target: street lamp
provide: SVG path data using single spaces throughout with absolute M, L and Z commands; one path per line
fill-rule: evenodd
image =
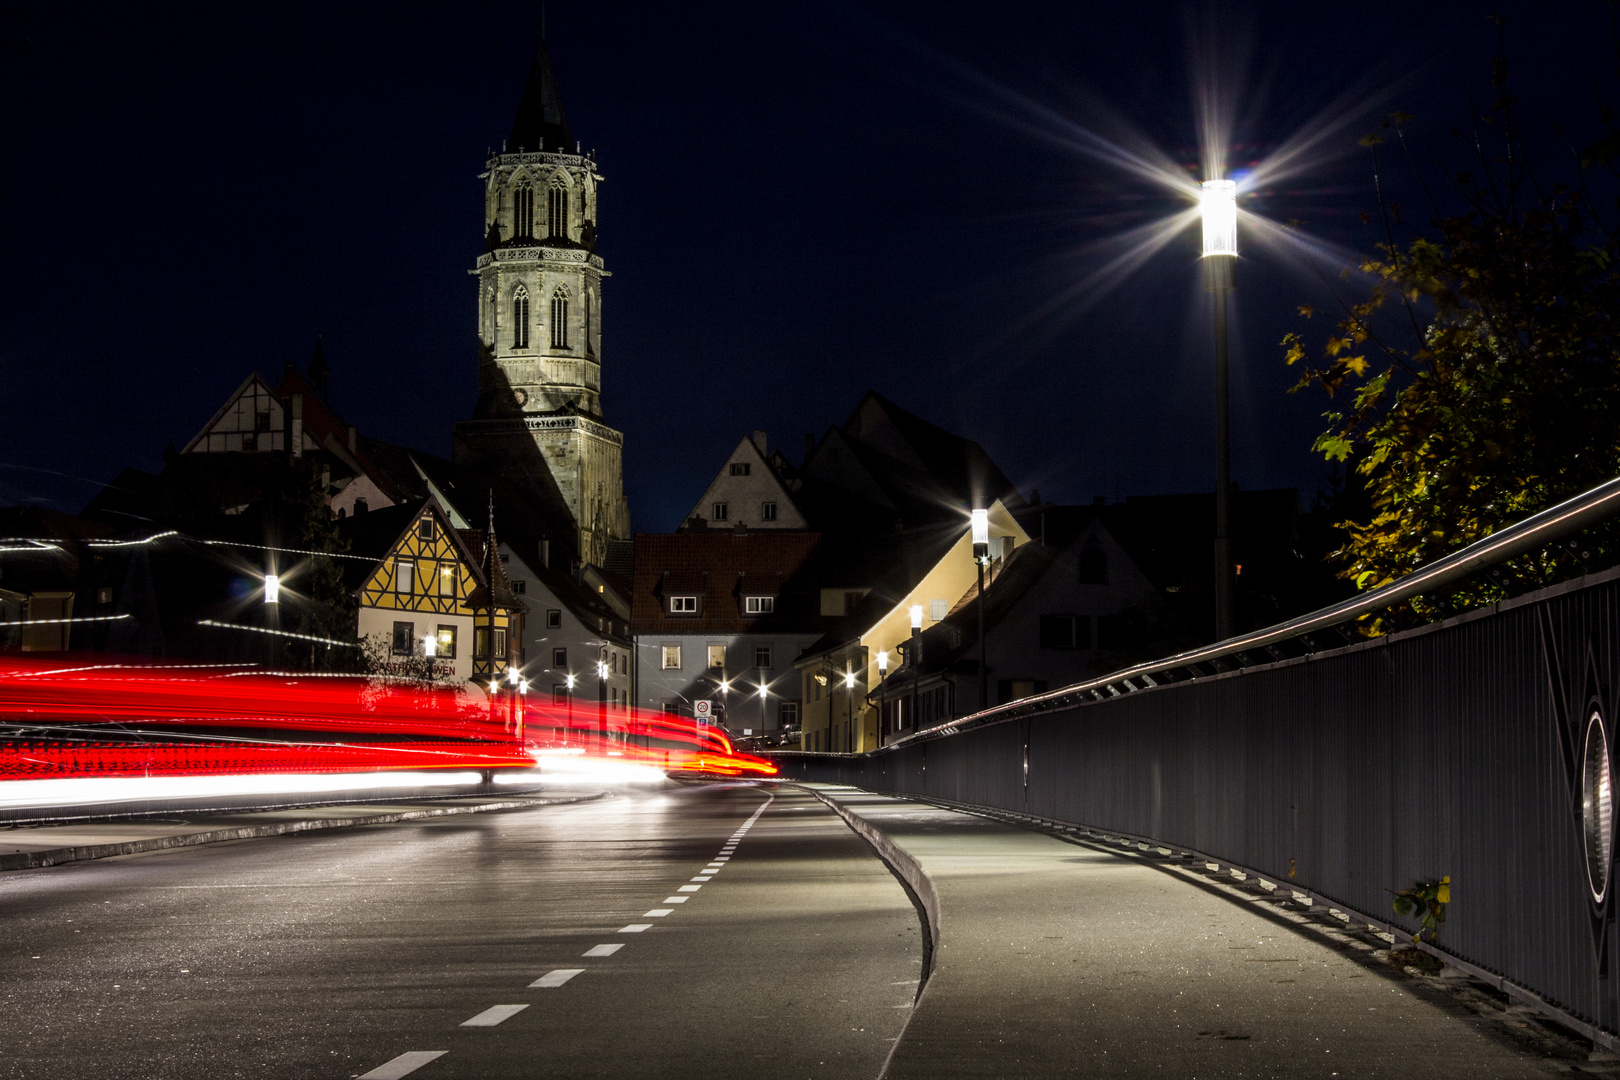
M 605 745 L 607 740 L 606 691 L 606 682 L 608 675 L 608 665 L 605 660 L 599 659 L 596 663 L 596 668 L 598 680 L 598 703 L 599 737 Z
M 759 732 L 761 736 L 765 736 L 767 724 L 767 709 L 768 683 L 762 682 L 758 690 L 758 695 L 760 703 L 760 725 Z
M 565 696 L 567 703 L 566 709 L 567 725 L 565 732 L 564 743 L 566 746 L 572 731 L 572 710 L 573 692 L 576 682 L 576 676 L 569 672 L 565 678 L 565 688 L 567 692 Z
M 989 562 L 989 536 L 988 515 L 986 509 L 973 509 L 971 516 L 971 535 L 973 558 L 977 568 L 978 579 L 977 610 L 981 691 L 979 709 L 988 708 L 988 673 L 986 655 L 987 651 L 985 631 L 985 570 Z
M 264 603 L 270 605 L 279 603 L 280 583 L 279 575 L 274 573 L 266 573 L 264 577 Z
M 886 707 L 886 678 L 888 666 L 889 655 L 887 651 L 879 651 L 876 656 L 876 661 L 879 677 L 879 691 L 880 697 L 879 708 L 878 739 L 879 749 L 883 745 Z
M 263 577 L 264 599 L 262 612 L 264 627 L 269 633 L 264 635 L 263 655 L 266 668 L 275 668 L 278 657 L 277 644 L 281 623 L 279 606 L 280 582 L 279 574 L 272 572 L 266 572 Z M 267 561 L 273 558 L 272 553 L 266 552 Z
M 1207 290 L 1214 296 L 1216 446 L 1215 539 L 1214 545 L 1215 573 L 1216 640 L 1228 639 L 1235 631 L 1229 511 L 1230 481 L 1230 440 L 1228 398 L 1228 294 L 1234 287 L 1233 261 L 1237 255 L 1237 193 L 1235 180 L 1213 180 L 1202 183 L 1201 207 Z
M 911 639 L 907 662 L 913 669 L 913 683 L 912 706 L 910 722 L 915 731 L 918 721 L 918 686 L 920 679 L 919 659 L 920 633 L 922 625 L 923 609 L 921 605 L 911 605 L 910 612 Z
M 855 751 L 856 739 L 856 734 L 853 723 L 853 693 L 856 677 L 853 671 L 846 671 L 843 679 L 846 690 L 846 717 L 848 728 L 848 734 L 846 740 L 846 749 L 851 752 Z

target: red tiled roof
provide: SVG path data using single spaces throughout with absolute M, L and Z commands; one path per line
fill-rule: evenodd
M 820 534 L 767 530 L 745 532 L 712 530 L 662 534 L 639 534 L 636 539 L 631 625 L 635 633 L 697 634 L 751 632 L 818 632 L 824 628 L 814 561 L 820 540 Z M 701 608 L 696 616 L 671 616 L 665 610 L 665 598 L 670 595 L 698 595 Z M 750 616 L 744 612 L 744 595 L 775 596 L 775 612 Z

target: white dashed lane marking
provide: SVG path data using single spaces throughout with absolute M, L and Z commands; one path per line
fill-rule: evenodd
M 613 944 L 600 944 L 593 947 L 583 954 L 584 957 L 606 957 L 611 955 L 623 948 L 623 943 L 615 943 Z
M 673 909 L 664 908 L 650 910 L 644 913 L 644 917 L 662 917 L 667 916 L 672 913 Z
M 560 987 L 576 976 L 582 973 L 585 969 L 573 968 L 554 969 L 530 984 L 530 988 L 555 988 Z M 610 952 L 599 955 L 607 955 L 620 946 L 600 946 L 596 948 L 606 948 Z
M 704 883 L 712 880 L 712 876 L 708 875 L 700 875 L 690 879 L 691 882 Z
M 666 898 L 662 903 L 669 904 L 679 904 L 684 903 L 692 897 L 687 896 L 674 896 Z
M 382 1065 L 360 1076 L 357 1080 L 399 1080 L 423 1066 L 447 1053 L 447 1051 L 411 1051 L 402 1054 Z
M 630 924 L 620 929 L 618 933 L 640 933 L 650 929 L 653 924 L 647 923 L 641 923 L 637 924 Z
M 497 1025 L 529 1007 L 529 1004 L 507 1004 L 493 1006 L 464 1022 L 459 1026 L 468 1027 L 492 1027 Z
M 679 892 L 692 893 L 698 891 L 703 886 L 699 885 L 689 885 L 680 886 L 677 891 Z

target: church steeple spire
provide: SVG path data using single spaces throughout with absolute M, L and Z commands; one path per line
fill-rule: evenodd
M 507 152 L 535 151 L 542 149 L 552 152 L 573 153 L 575 147 L 545 43 L 543 39 L 537 50 L 508 140 Z

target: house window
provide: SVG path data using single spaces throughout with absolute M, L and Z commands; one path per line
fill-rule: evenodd
M 505 628 L 494 628 L 493 633 L 493 647 L 492 658 L 498 660 L 506 659 L 507 653 L 507 632 Z
M 554 684 L 553 689 L 553 698 L 554 704 L 565 704 L 569 696 L 569 692 L 566 686 L 562 684 Z
M 568 664 L 567 652 L 567 648 L 553 648 L 553 662 L 552 666 L 557 669 L 566 669 Z
M 547 215 L 548 235 L 554 237 L 563 237 L 567 235 L 569 208 L 569 191 L 565 183 L 560 179 L 554 179 L 548 190 Z
M 392 653 L 397 656 L 408 656 L 414 654 L 414 622 L 393 622 Z
M 1094 545 L 1082 549 L 1079 559 L 1079 583 L 1096 584 L 1108 584 L 1107 556 L 1102 548 Z
M 396 563 L 396 592 L 400 594 L 411 594 L 415 592 L 415 563 L 399 559 Z
M 437 655 L 442 658 L 451 659 L 456 658 L 457 636 L 457 628 L 453 625 L 439 624 L 437 628 Z
M 669 601 L 669 610 L 671 614 L 696 614 L 698 610 L 698 598 L 694 596 L 670 596 Z
M 534 227 L 534 195 L 532 185 L 526 179 L 519 182 L 514 191 L 514 236 L 524 238 L 532 238 Z
M 456 566 L 452 563 L 445 563 L 440 565 L 439 576 L 439 595 L 449 597 L 455 597 L 457 593 L 456 584 Z
M 784 701 L 779 704 L 779 726 L 785 730 L 797 729 L 799 723 L 799 706 L 798 702 Z
M 103 586 L 98 588 L 97 593 L 97 602 L 100 604 L 111 604 L 113 597 L 113 589 L 109 586 Z
M 726 646 L 722 644 L 709 644 L 707 647 L 708 669 L 724 671 L 725 665 Z
M 474 659 L 488 659 L 490 652 L 489 648 L 490 642 L 490 633 L 488 627 L 475 627 L 474 654 Z
M 584 299 L 584 324 L 585 350 L 587 356 L 594 356 L 594 320 L 595 294 L 593 289 L 586 288 Z
M 435 538 L 435 525 L 432 518 L 423 518 L 418 522 L 417 533 L 418 539 L 423 542 L 432 542 Z
M 734 476 L 748 476 L 751 472 L 751 463 L 747 462 L 734 462 L 729 464 L 729 475 Z
M 770 646 L 757 646 L 754 651 L 754 666 L 762 670 L 769 670 L 773 667 L 772 660 L 772 650 Z
M 562 612 L 558 609 L 547 609 L 545 617 L 545 626 L 549 629 L 556 629 L 561 627 L 561 618 Z
M 1039 617 L 1039 643 L 1041 648 L 1068 650 L 1090 647 L 1090 622 L 1088 618 L 1069 614 L 1044 614 Z
M 762 614 L 774 612 L 775 596 L 746 596 L 745 601 L 745 613 L 750 614 Z
M 944 599 L 931 599 L 929 603 L 929 609 L 930 619 L 935 622 L 943 620 L 946 616 L 948 612 L 948 602 Z
M 512 592 L 517 595 L 526 595 L 526 579 L 515 579 L 510 582 Z
M 529 296 L 524 286 L 518 286 L 513 295 L 512 303 L 513 337 L 512 343 L 514 348 L 527 348 L 529 344 L 529 328 L 530 306 Z
M 777 503 L 773 501 L 762 502 L 761 509 L 761 521 L 777 521 Z
M 712 519 L 718 522 L 728 520 L 729 510 L 728 503 L 724 502 L 715 502 L 712 508 Z
M 668 715 L 680 715 L 680 703 L 676 700 L 665 700 L 663 703 L 663 712 Z
M 568 345 L 568 292 L 564 286 L 559 285 L 552 294 L 551 305 L 551 348 L 567 349 Z
M 682 666 L 681 657 L 681 647 L 677 645 L 663 645 L 662 650 L 662 670 L 680 670 Z

